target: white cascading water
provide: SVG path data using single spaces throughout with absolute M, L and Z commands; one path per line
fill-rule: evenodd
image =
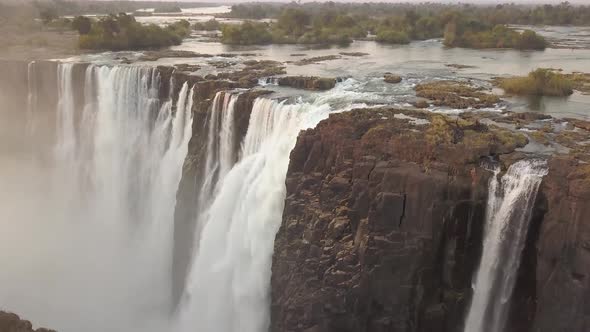
M 328 104 L 301 104 L 290 105 L 267 99 L 257 99 L 254 103 L 247 133 L 241 148 L 240 159 L 220 181 L 204 217 L 203 226 L 195 253 L 185 289 L 185 295 L 180 311 L 180 331 L 256 332 L 267 331 L 269 324 L 269 297 L 271 262 L 275 235 L 281 223 L 285 192 L 285 181 L 290 153 L 296 142 L 296 138 L 300 130 L 314 126 L 331 112 Z
M 239 96 L 238 94 L 232 94 L 224 92 L 218 92 L 214 98 L 208 118 L 208 126 L 207 149 L 205 168 L 204 174 L 205 178 L 199 194 L 199 206 L 207 206 L 213 194 L 217 187 L 218 180 L 223 178 L 235 163 L 236 157 L 234 154 L 234 119 L 235 105 Z
M 547 173 L 546 162 L 539 160 L 524 160 L 511 165 L 506 174 L 502 178 L 500 183 L 498 179 L 499 169 L 495 170 L 489 185 L 489 194 L 487 207 L 482 258 L 474 281 L 472 302 L 467 316 L 464 332 L 502 332 L 506 321 L 510 300 L 516 281 L 522 250 L 524 249 L 531 213 L 541 181 Z
M 313 103 L 288 104 L 268 99 L 257 99 L 254 103 L 246 135 L 241 143 L 237 143 L 234 115 L 238 95 L 225 92 L 217 94 L 207 121 L 208 137 L 204 184 L 200 189 L 195 246 L 181 304 L 172 315 L 171 276 L 175 198 L 191 136 L 193 91 L 184 84 L 173 106 L 171 90 L 169 101 L 158 100 L 159 77 L 155 69 L 132 66 L 107 66 L 89 65 L 81 75 L 79 65 L 65 63 L 58 65 L 57 139 L 50 164 L 22 174 L 32 175 L 30 181 L 15 179 L 15 187 L 30 186 L 22 191 L 27 203 L 13 210 L 1 210 L 0 221 L 20 218 L 17 229 L 11 221 L 9 241 L 0 242 L 0 252 L 16 252 L 23 238 L 34 243 L 20 259 L 0 254 L 0 266 L 10 266 L 9 272 L 0 274 L 0 297 L 10 309 L 34 320 L 37 325 L 52 327 L 62 332 L 146 331 L 215 332 L 262 332 L 268 329 L 270 317 L 270 276 L 274 237 L 281 223 L 289 156 L 300 130 L 312 127 L 331 113 L 330 103 L 352 106 L 350 92 L 339 87 L 327 94 L 319 94 Z M 29 97 L 30 106 L 38 103 L 34 91 Z M 35 121 L 35 107 L 28 109 Z M 29 75 L 36 76 L 34 63 Z
M 192 131 L 192 110 L 193 91 L 185 82 L 180 91 L 174 108 L 172 101 L 161 102 L 158 98 L 159 76 L 155 69 L 132 66 L 107 66 L 87 65 L 82 82 L 75 82 L 75 64 L 63 63 L 58 65 L 57 139 L 51 160 L 24 170 L 14 171 L 21 177 L 14 181 L 27 200 L 27 205 L 4 208 L 0 222 L 8 240 L 0 242 L 0 265 L 8 268 L 0 276 L 0 297 L 4 306 L 35 321 L 36 325 L 49 326 L 62 332 L 85 331 L 163 331 L 169 326 L 173 221 L 177 190 Z M 30 85 L 29 104 L 36 102 L 34 85 Z M 20 252 L 18 258 L 5 253 Z M 28 112 L 36 112 L 33 106 Z

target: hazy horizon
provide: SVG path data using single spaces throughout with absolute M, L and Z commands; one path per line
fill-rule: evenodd
M 465 0 L 461 1 L 455 0 L 436 0 L 432 1 L 418 0 L 333 0 L 333 2 L 344 3 L 358 3 L 373 2 L 396 3 L 425 3 L 429 2 L 434 3 L 451 3 L 455 4 L 460 3 L 483 4 L 503 4 L 507 3 L 526 4 L 531 4 L 535 5 L 544 4 L 559 4 L 565 1 L 561 0 L 508 0 L 504 1 L 484 0 Z M 293 2 L 292 0 L 273 0 L 263 1 L 241 0 L 219 0 L 215 1 L 207 0 L 125 0 L 128 1 L 168 2 L 218 3 L 221 4 L 231 4 L 249 2 L 269 2 L 286 2 L 284 3 Z M 590 5 L 590 1 L 586 0 L 570 0 L 569 3 L 579 5 Z M 31 2 L 34 0 L 0 0 L 0 3 L 16 3 Z M 331 0 L 301 0 L 301 2 L 326 2 Z M 68 1 L 83 2 L 96 0 L 66 0 Z M 107 2 L 116 0 L 98 0 Z M 51 0 L 40 0 L 43 1 L 53 1 Z

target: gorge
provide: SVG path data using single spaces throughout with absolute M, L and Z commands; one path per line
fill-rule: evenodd
M 63 61 L 1 62 L 2 119 L 2 172 L 7 178 L 2 199 L 7 204 L 1 215 L 4 239 L 0 246 L 0 264 L 8 272 L 0 274 L 0 309 L 14 311 L 39 325 L 65 332 L 118 330 L 133 331 L 488 331 L 478 325 L 489 321 L 490 331 L 582 331 L 590 329 L 589 298 L 590 244 L 590 150 L 582 142 L 590 137 L 588 121 L 556 119 L 533 113 L 466 112 L 449 114 L 368 103 L 365 95 L 356 90 L 354 78 L 343 79 L 331 90 L 310 94 L 306 99 L 272 95 L 273 84 L 260 87 L 255 85 L 278 69 L 260 60 L 249 60 L 243 70 L 208 78 L 188 74 L 173 65 L 113 64 Z M 536 141 L 531 132 L 540 129 L 561 147 L 561 151 L 528 150 Z

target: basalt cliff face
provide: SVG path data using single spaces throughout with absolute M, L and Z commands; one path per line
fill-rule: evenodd
M 483 228 L 490 173 L 481 166 L 492 160 L 506 167 L 517 160 L 528 157 L 517 150 L 527 144 L 527 138 L 518 133 L 483 124 L 472 113 L 453 118 L 428 113 L 391 110 L 359 110 L 333 115 L 313 129 L 302 132 L 292 153 L 286 182 L 287 194 L 282 225 L 276 237 L 272 275 L 272 331 L 462 331 L 466 311 L 470 302 L 472 277 L 481 255 Z M 512 303 L 507 331 L 588 331 L 589 272 L 588 231 L 590 221 L 587 150 L 550 158 L 549 172 L 537 197 Z M 521 115 L 511 122 L 526 122 Z
M 5 332 L 55 332 L 55 331 L 43 328 L 34 329 L 30 321 L 25 320 L 21 319 L 18 315 L 11 313 L 0 311 L 0 331 Z

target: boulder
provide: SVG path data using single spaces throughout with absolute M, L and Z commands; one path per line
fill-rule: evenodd
M 332 89 L 336 84 L 337 79 L 333 78 L 325 78 L 310 76 L 288 76 L 284 77 L 280 77 L 278 80 L 278 84 L 281 86 L 287 86 L 299 89 L 319 91 L 323 91 Z
M 385 73 L 387 74 L 384 74 L 384 81 L 388 83 L 397 84 L 395 83 L 400 83 L 402 80 L 401 76 L 389 73 Z

